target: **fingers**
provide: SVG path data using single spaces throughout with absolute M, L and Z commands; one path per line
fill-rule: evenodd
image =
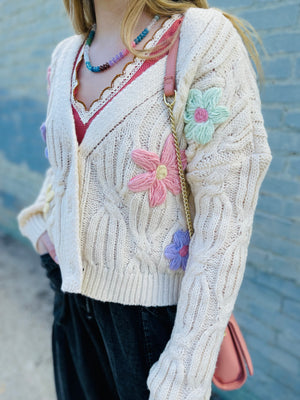
M 44 232 L 39 238 L 37 242 L 36 248 L 38 253 L 40 254 L 38 255 L 43 255 L 47 253 L 48 251 L 43 242 L 43 235 L 46 233 Z
M 58 265 L 59 262 L 56 253 L 54 245 L 50 239 L 48 234 L 46 231 L 44 235 L 43 233 L 42 240 L 44 245 L 47 249 L 47 250 L 51 257 Z

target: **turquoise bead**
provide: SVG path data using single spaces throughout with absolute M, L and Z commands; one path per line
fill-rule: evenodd
M 86 47 L 84 54 L 84 58 L 87 69 L 88 69 L 93 72 L 98 72 L 106 70 L 108 68 L 123 58 L 125 53 L 123 54 L 124 50 L 119 53 L 108 62 L 100 66 L 92 66 L 89 59 L 88 53 L 88 49 Z M 90 47 L 94 38 L 95 34 L 95 26 L 93 26 L 93 27 L 90 31 L 86 40 L 86 46 Z M 135 45 L 136 45 L 149 33 L 149 29 L 145 28 L 134 40 Z M 152 21 L 152 25 L 154 21 L 158 21 L 160 18 L 160 16 L 156 15 Z

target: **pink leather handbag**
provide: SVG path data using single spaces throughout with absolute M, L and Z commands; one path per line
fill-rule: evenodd
M 246 382 L 247 374 L 246 364 L 250 375 L 254 374 L 251 358 L 246 345 L 245 341 L 233 314 L 232 314 L 226 327 L 225 334 L 219 353 L 215 371 L 213 378 L 213 383 L 221 389 L 226 391 L 238 389 Z
M 228 391 L 238 389 L 244 384 L 247 378 L 247 373 L 246 364 L 250 375 L 253 375 L 253 368 L 252 361 L 242 334 L 236 321 L 232 313 L 229 320 L 220 349 L 213 378 L 213 383 L 220 389 Z M 176 150 L 181 186 L 187 223 L 189 231 L 191 237 L 193 233 L 193 229 L 189 207 L 187 191 L 187 185 L 182 167 L 182 163 L 180 157 L 180 151 L 177 137 L 173 112 L 176 96 L 175 84 L 176 66 L 177 53 L 179 44 L 179 29 L 178 32 L 178 37 L 169 51 L 167 59 L 166 74 L 164 80 L 164 100 L 169 110 L 173 136 Z M 166 100 L 170 97 L 175 98 L 172 100 Z

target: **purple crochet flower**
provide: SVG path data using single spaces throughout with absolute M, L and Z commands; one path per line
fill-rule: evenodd
M 185 270 L 189 254 L 189 245 L 190 239 L 188 231 L 178 230 L 173 236 L 173 240 L 171 244 L 166 247 L 164 253 L 165 257 L 170 260 L 170 269 L 175 270 L 179 269 L 180 267 Z
M 41 136 L 44 142 L 46 143 L 46 126 L 44 121 L 40 127 Z M 48 158 L 48 150 L 46 146 L 45 151 L 45 157 Z
M 46 142 L 46 126 L 44 121 L 40 127 L 41 136 L 44 142 Z

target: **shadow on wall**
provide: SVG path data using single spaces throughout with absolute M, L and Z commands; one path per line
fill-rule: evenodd
M 0 130 L 1 134 L 0 157 L 0 229 L 13 236 L 20 238 L 17 227 L 16 216 L 20 209 L 31 203 L 33 199 L 37 196 L 48 162 L 44 155 L 44 144 L 41 138 L 39 127 L 45 118 L 46 112 L 46 108 L 45 104 L 36 101 L 28 97 L 16 98 L 6 90 L 0 89 Z

